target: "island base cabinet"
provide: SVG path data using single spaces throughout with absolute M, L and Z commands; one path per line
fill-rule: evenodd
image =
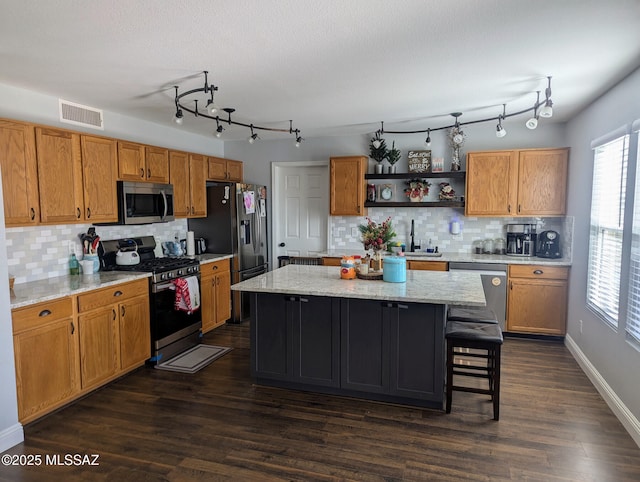
M 251 354 L 252 375 L 257 378 L 263 378 L 322 386 L 339 386 L 339 317 L 333 314 L 337 309 L 337 304 L 330 298 L 307 296 L 290 296 L 271 294 L 253 294 L 251 300 L 252 305 L 251 336 L 252 349 Z

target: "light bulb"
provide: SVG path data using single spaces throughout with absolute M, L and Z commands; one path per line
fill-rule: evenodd
M 220 138 L 224 129 L 221 125 L 218 125 L 215 134 L 217 138 Z
M 183 118 L 184 120 L 183 114 L 181 110 L 177 110 L 175 115 L 173 119 L 176 124 L 181 125 L 183 124 Z
M 218 110 L 216 105 L 212 102 L 210 103 L 209 103 L 207 107 L 208 113 L 212 115 L 216 113 L 217 111 Z
M 299 135 L 298 137 L 296 137 L 295 147 L 300 147 L 302 139 Z
M 500 123 L 499 123 L 496 128 L 496 136 L 499 138 L 506 136 L 507 132 L 502 126 Z
M 216 132 L 215 136 L 218 138 L 221 138 L 222 134 L 222 132 Z
M 526 121 L 526 127 L 532 130 L 537 128 L 538 122 L 537 115 L 536 117 L 532 117 Z
M 248 140 L 249 143 L 252 144 L 253 144 L 255 140 L 253 136 L 250 136 Z
M 553 115 L 553 111 L 552 107 L 548 101 L 541 109 L 539 113 L 539 116 L 545 118 L 551 118 Z

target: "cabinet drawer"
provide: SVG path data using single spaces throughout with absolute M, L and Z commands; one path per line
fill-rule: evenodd
M 448 262 L 444 261 L 431 261 L 413 260 L 409 260 L 407 268 L 411 270 L 419 270 L 442 271 L 448 271 Z
M 322 258 L 322 265 L 325 266 L 341 266 L 341 264 L 342 258 L 332 257 L 326 257 Z
M 201 277 L 207 278 L 225 271 L 230 271 L 229 259 L 225 259 L 211 263 L 203 264 L 200 267 Z
M 14 334 L 37 327 L 43 324 L 71 317 L 73 312 L 72 303 L 72 299 L 67 297 L 56 300 L 39 303 L 28 307 L 16 309 L 12 312 L 13 330 Z
M 92 291 L 85 294 L 78 295 L 78 312 L 83 312 L 104 306 L 110 305 L 138 295 L 148 295 L 148 282 L 146 278 L 134 281 L 116 285 Z
M 509 265 L 509 277 L 514 278 L 548 279 L 553 279 L 564 280 L 568 279 L 569 268 L 567 267 L 544 266 L 538 265 Z

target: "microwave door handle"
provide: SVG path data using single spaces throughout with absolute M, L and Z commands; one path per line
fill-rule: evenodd
M 164 208 L 162 218 L 164 220 L 166 218 L 168 210 L 168 205 L 166 197 L 166 194 L 164 190 L 161 190 L 160 192 L 163 200 L 164 206 Z

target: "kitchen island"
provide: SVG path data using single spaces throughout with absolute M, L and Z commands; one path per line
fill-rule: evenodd
M 251 374 L 259 384 L 441 409 L 444 398 L 444 331 L 446 306 L 450 304 L 485 306 L 485 299 L 480 275 L 450 272 L 408 271 L 406 283 L 391 283 L 358 279 L 342 281 L 338 267 L 289 265 L 232 286 L 232 290 L 251 292 Z

